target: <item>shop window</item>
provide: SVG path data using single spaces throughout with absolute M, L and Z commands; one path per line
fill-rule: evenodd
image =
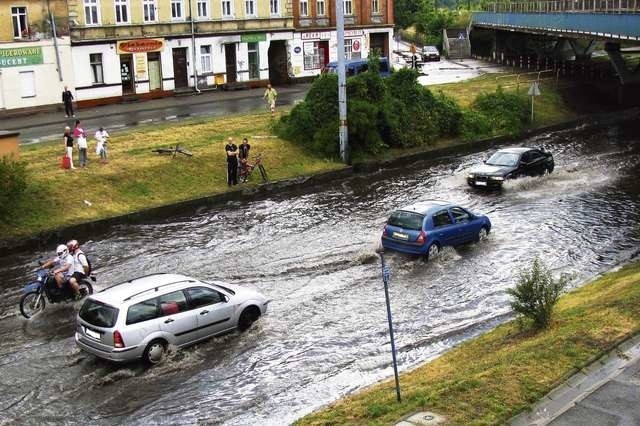
M 88 25 L 97 25 L 100 23 L 99 16 L 99 0 L 84 0 L 85 24 Z
M 322 68 L 323 64 L 323 60 L 325 55 L 324 48 L 321 44 L 321 42 L 306 42 L 303 44 L 304 60 L 304 69 L 307 70 L 318 69 Z
M 326 12 L 325 11 L 325 0 L 317 0 L 317 16 L 325 16 Z
M 29 33 L 27 22 L 27 11 L 26 7 L 11 7 L 12 18 L 13 26 L 13 35 L 15 39 L 28 38 L 28 31 Z
M 89 54 L 90 61 L 90 65 L 92 74 L 92 84 L 100 84 L 104 83 L 103 74 L 102 53 Z
M 115 0 L 115 11 L 116 23 L 122 24 L 129 22 L 128 0 Z
M 200 47 L 201 61 L 201 71 L 204 73 L 211 72 L 212 70 L 211 51 L 211 45 L 204 45 Z
M 258 42 L 250 42 L 252 43 L 247 43 L 248 53 L 249 77 L 251 79 L 257 79 L 260 77 L 259 68 L 259 59 Z
M 344 52 L 345 50 L 345 59 L 352 59 L 352 40 L 348 39 L 345 39 Z

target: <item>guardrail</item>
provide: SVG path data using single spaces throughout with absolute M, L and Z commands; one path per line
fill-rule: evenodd
M 546 80 L 555 80 L 556 87 L 558 85 L 560 70 L 547 69 L 545 70 L 531 72 L 503 75 L 496 76 L 496 83 L 503 79 L 512 79 L 515 77 L 516 80 L 515 85 L 517 90 L 519 90 L 520 83 L 524 83 L 539 82 Z M 515 84 L 509 84 L 504 87 L 510 87 Z M 535 76 L 535 78 L 529 79 L 528 76 Z M 548 77 L 544 77 L 545 74 Z M 523 81 L 520 79 L 523 78 Z
M 510 3 L 488 3 L 482 6 L 482 10 L 487 12 L 502 13 L 615 13 L 640 13 L 640 0 L 557 0 L 555 1 L 537 1 Z

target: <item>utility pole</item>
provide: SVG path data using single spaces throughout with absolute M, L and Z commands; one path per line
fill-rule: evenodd
M 195 28 L 192 9 L 192 0 L 188 0 L 190 20 L 191 43 L 192 45 L 192 60 L 194 75 L 194 89 L 196 93 L 200 93 L 198 86 L 197 61 L 196 51 L 195 34 Z
M 337 41 L 338 69 L 338 91 L 339 113 L 339 129 L 340 155 L 343 162 L 347 164 L 350 162 L 349 155 L 348 137 L 347 116 L 346 76 L 345 67 L 345 53 L 344 30 L 344 0 L 336 0 L 336 19 Z

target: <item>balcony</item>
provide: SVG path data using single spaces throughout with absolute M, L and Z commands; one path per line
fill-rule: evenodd
M 97 41 L 112 40 L 127 38 L 159 37 L 187 35 L 191 35 L 191 23 L 187 21 L 179 22 L 164 22 L 122 25 L 76 26 L 70 29 L 71 40 L 76 42 L 93 40 Z M 196 34 L 225 34 L 243 32 L 293 30 L 293 19 L 289 17 L 270 18 L 234 19 L 199 21 L 194 21 L 194 30 Z

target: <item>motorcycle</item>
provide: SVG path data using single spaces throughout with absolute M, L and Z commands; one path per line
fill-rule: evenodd
M 58 288 L 54 276 L 46 269 L 41 269 L 36 270 L 37 280 L 29 283 L 24 287 L 22 296 L 20 302 L 20 310 L 22 315 L 27 319 L 31 318 L 45 309 L 47 300 L 51 303 L 59 303 L 71 301 L 75 301 L 73 292 L 66 282 L 62 288 Z M 78 283 L 80 288 L 80 293 L 83 298 L 89 295 L 93 294 L 93 287 L 89 280 L 96 282 L 95 275 L 93 274 Z

